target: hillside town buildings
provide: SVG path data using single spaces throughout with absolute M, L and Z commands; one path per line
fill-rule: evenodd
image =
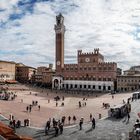
M 64 39 L 65 29 L 64 22 L 64 18 L 60 13 L 56 18 L 56 23 L 55 27 L 56 37 L 56 75 L 53 77 L 52 84 L 53 89 L 65 89 L 72 90 L 70 89 L 80 90 L 84 90 L 103 91 L 109 91 L 114 90 L 114 81 L 116 81 L 117 71 L 117 63 L 113 62 L 106 62 L 104 61 L 104 57 L 100 52 L 98 48 L 93 51 L 94 52 L 87 53 L 83 53 L 82 50 L 78 50 L 77 53 L 77 64 L 64 64 Z

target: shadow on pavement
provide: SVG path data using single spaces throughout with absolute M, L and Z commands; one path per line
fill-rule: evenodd
M 88 133 L 94 130 L 91 128 L 88 130 L 84 132 L 86 133 Z
M 107 117 L 109 118 L 105 118 L 104 120 L 108 120 L 113 122 L 114 121 L 119 122 L 123 120 L 125 118 L 119 118 Z
M 68 135 L 70 135 L 74 134 L 78 131 L 73 131 L 73 132 Z

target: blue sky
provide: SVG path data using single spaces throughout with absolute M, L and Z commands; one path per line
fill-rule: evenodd
M 138 0 L 71 0 L 0 0 L 0 59 L 25 63 L 26 65 L 35 66 L 33 67 L 42 66 L 46 66 L 50 63 L 54 64 L 55 56 L 55 34 L 54 30 L 55 18 L 57 14 L 61 12 L 66 20 L 64 22 L 66 27 L 65 40 L 65 63 L 77 63 L 77 50 L 81 49 L 85 52 L 90 52 L 94 50 L 94 48 L 99 48 L 101 53 L 105 56 L 105 61 L 114 61 L 118 63 L 118 67 L 120 67 L 124 70 L 134 65 L 140 65 L 140 1 Z

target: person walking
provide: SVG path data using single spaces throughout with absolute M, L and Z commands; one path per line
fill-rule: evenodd
M 82 130 L 83 120 L 83 118 L 81 118 L 79 124 L 80 130 Z
M 95 129 L 95 118 L 93 116 L 92 121 L 92 129 Z

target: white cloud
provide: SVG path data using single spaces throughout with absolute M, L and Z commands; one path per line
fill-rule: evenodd
M 14 61 L 22 62 L 29 65 L 39 66 L 41 64 L 38 62 L 54 63 L 55 55 L 55 31 L 54 33 L 55 15 L 62 11 L 65 18 L 66 33 L 65 34 L 65 57 L 66 63 L 72 61 L 71 63 L 76 62 L 77 49 L 83 49 L 83 51 L 91 51 L 95 48 L 100 48 L 101 52 L 106 56 L 106 60 L 111 61 L 115 61 L 124 69 L 126 69 L 133 65 L 139 65 L 140 61 L 139 60 L 140 50 L 139 52 L 140 36 L 140 17 L 140 4 L 139 0 L 116 0 L 118 1 L 110 0 L 78 0 L 64 1 L 64 0 L 49 2 L 51 1 L 41 2 L 37 2 L 33 5 L 33 13 L 27 12 L 23 17 L 16 20 L 8 20 L 9 15 L 15 13 L 17 14 L 22 13 L 23 8 L 17 7 L 18 0 L 0 0 L 0 9 L 4 9 L 6 10 L 0 13 L 0 17 L 1 21 L 6 22 L 5 28 L 0 28 L 0 40 L 1 44 L 0 46 L 0 50 L 11 51 L 11 54 L 7 53 L 1 54 L 0 52 L 1 59 L 12 59 L 12 57 Z M 24 52 L 24 55 L 20 56 L 20 52 Z

